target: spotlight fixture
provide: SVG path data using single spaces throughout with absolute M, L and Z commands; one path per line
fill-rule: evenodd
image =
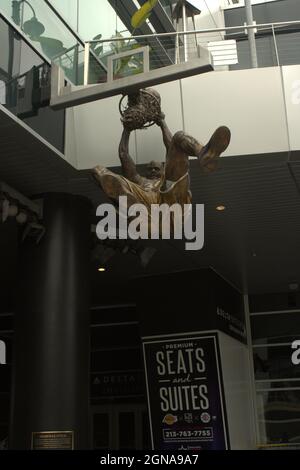
M 5 223 L 9 217 L 15 218 L 17 223 L 25 226 L 22 235 L 22 242 L 28 237 L 34 237 L 38 244 L 45 233 L 45 228 L 39 221 L 42 217 L 42 205 L 37 201 L 33 201 L 24 196 L 16 190 L 9 186 L 5 183 L 0 181 L 0 221 Z
M 216 207 L 216 209 L 218 212 L 222 212 L 226 210 L 226 207 L 224 205 L 220 205 Z
M 35 238 L 37 244 L 40 242 L 44 235 L 46 231 L 45 227 L 39 223 L 37 222 L 30 222 L 29 224 L 28 222 L 23 232 L 22 239 L 23 242 L 27 237 L 34 238 Z
M 19 211 L 19 209 L 17 205 L 16 204 L 5 197 L 3 198 L 2 199 L 2 204 L 0 210 L 2 215 L 1 220 L 2 218 L 2 222 L 4 222 L 10 217 L 16 217 Z
M 28 215 L 24 211 L 20 211 L 16 217 L 16 221 L 20 224 L 22 225 L 26 223 L 28 219 Z
M 105 272 L 106 270 L 107 269 L 103 267 L 99 267 L 98 270 L 98 272 Z
M 37 203 L 32 201 L 17 191 L 6 184 L 7 183 L 0 182 L 0 208 L 1 218 L 2 222 L 6 222 L 9 217 L 16 218 L 18 223 L 23 224 L 29 220 L 31 221 L 40 219 L 41 213 L 41 208 Z

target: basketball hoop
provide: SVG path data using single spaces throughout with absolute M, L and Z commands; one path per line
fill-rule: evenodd
M 119 110 L 121 115 L 121 119 L 124 125 L 131 130 L 142 129 L 146 129 L 154 125 L 159 119 L 161 115 L 161 103 L 159 94 L 155 91 L 150 89 L 143 89 L 138 92 L 133 94 L 123 96 L 119 103 Z M 127 104 L 125 101 L 127 97 Z

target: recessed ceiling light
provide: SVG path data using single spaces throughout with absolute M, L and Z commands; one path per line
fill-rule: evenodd
M 225 209 L 227 208 L 223 205 L 220 205 L 216 207 L 216 210 L 220 212 L 227 210 Z
M 99 267 L 101 268 L 98 268 L 98 272 L 104 272 L 107 270 L 103 267 Z

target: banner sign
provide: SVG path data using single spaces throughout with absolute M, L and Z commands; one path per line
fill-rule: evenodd
M 143 342 L 149 412 L 152 442 L 153 449 L 166 451 L 177 450 L 223 450 L 229 448 L 229 444 L 226 420 L 226 414 L 222 387 L 217 334 L 201 334 L 176 337 L 155 337 L 147 339 Z

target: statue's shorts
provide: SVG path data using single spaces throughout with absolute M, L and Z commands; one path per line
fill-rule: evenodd
M 146 189 L 122 176 L 112 172 L 104 167 L 99 170 L 98 166 L 97 177 L 101 185 L 101 179 L 108 175 L 117 179 L 119 184 L 120 192 L 117 197 L 113 197 L 116 201 L 121 196 L 130 195 L 131 206 L 134 203 L 144 205 L 147 209 L 149 222 L 153 225 L 153 206 L 160 206 L 164 204 L 169 207 L 176 205 L 181 212 L 182 216 L 180 224 L 184 218 L 191 214 L 191 210 L 192 196 L 189 187 L 189 176 L 187 172 L 175 182 L 167 181 L 164 177 L 154 185 L 150 190 Z M 171 213 L 172 232 L 174 228 L 174 213 Z M 161 227 L 159 231 L 161 234 Z

